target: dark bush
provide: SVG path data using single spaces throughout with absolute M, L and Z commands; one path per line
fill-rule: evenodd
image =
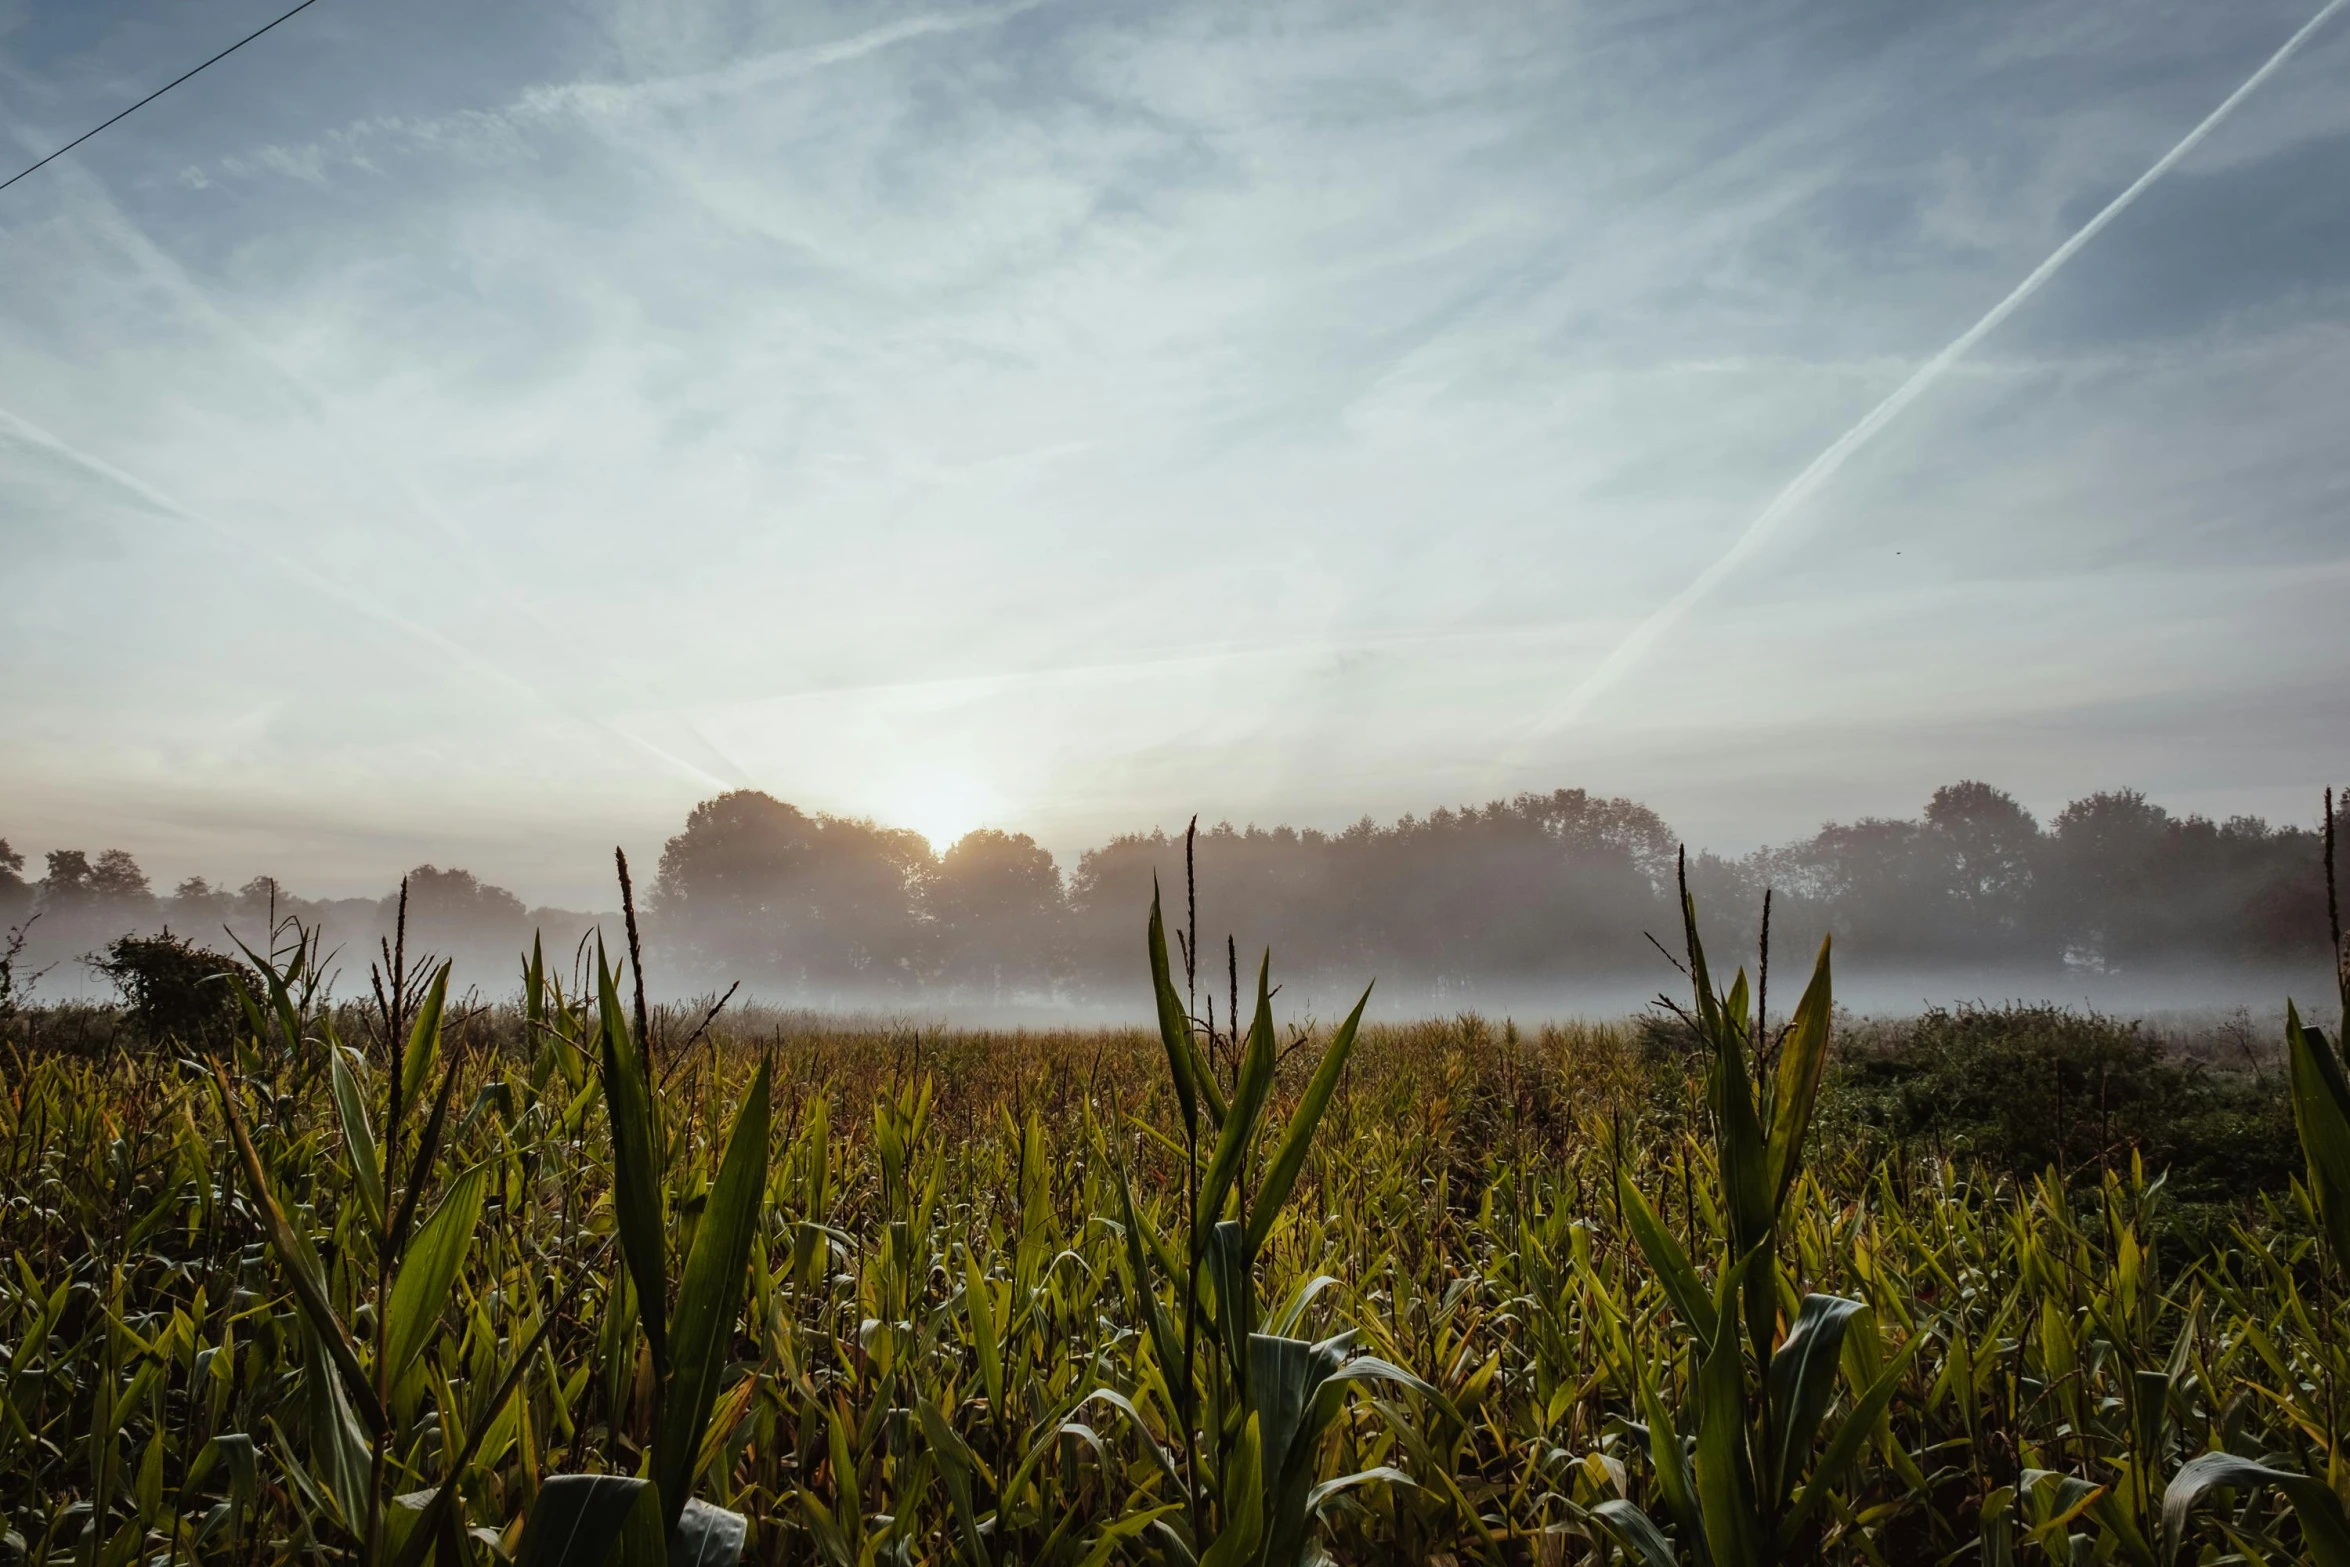
M 152 1045 L 174 1043 L 195 1048 L 221 1048 L 230 1041 L 241 1013 L 231 979 L 257 987 L 258 981 L 243 964 L 165 931 L 156 936 L 122 935 L 91 965 L 111 979 L 121 993 L 134 1028 Z
M 2301 1163 L 2282 1078 L 2219 1071 L 2173 1054 L 2138 1024 L 2049 1005 L 1937 1009 L 1904 1023 L 1863 1026 L 1846 1035 L 1827 1090 L 1829 1118 L 1866 1147 L 1969 1158 L 2023 1178 L 2050 1168 L 2090 1176 L 2139 1152 L 2150 1174 L 2167 1171 L 2172 1195 L 2191 1201 L 2224 1201 L 2285 1188 Z

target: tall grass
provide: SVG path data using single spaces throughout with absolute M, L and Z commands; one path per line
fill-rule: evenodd
M 626 957 L 565 983 L 534 952 L 515 1006 L 471 1014 L 449 1006 L 443 972 L 387 946 L 370 1009 L 330 1007 L 306 939 L 265 954 L 231 1054 L 6 1055 L 0 1133 L 7 1264 L 0 1288 L 0 1497 L 8 1554 L 43 1564 L 476 1563 L 985 1563 L 1618 1562 L 2349 1562 L 2350 1097 L 2335 1044 L 2292 1016 L 2286 1042 L 2308 1178 L 2240 1210 L 2219 1246 L 2170 1255 L 2162 1175 L 2118 1158 L 2092 1177 L 2015 1180 L 1940 1158 L 1866 1159 L 1809 1135 L 1833 1018 L 1826 953 L 1785 1024 L 1768 1021 L 1744 974 L 1718 984 L 1688 923 L 1687 1056 L 1644 1055 L 1630 1030 L 1503 1031 L 1475 1022 L 1279 1031 L 1264 970 L 1238 1029 L 1195 1024 L 1153 910 L 1135 971 L 1157 1000 L 1158 1029 L 980 1041 L 958 1035 L 743 1039 L 646 1012 Z

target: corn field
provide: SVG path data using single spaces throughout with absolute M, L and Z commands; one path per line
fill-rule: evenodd
M 0 1524 L 12 1559 L 90 1567 L 337 1561 L 380 1567 L 824 1564 L 1638 1563 L 2350 1563 L 2350 1095 L 2336 1041 L 2290 1015 L 2286 1045 L 2308 1174 L 2196 1256 L 2165 1251 L 2162 1177 L 2129 1161 L 2017 1183 L 1944 1159 L 1865 1160 L 1809 1136 L 1834 1020 L 1828 952 L 1782 1022 L 1741 975 L 1718 984 L 1688 914 L 1683 1065 L 1644 1063 L 1621 1028 L 1500 1033 L 1477 1024 L 1277 1029 L 1264 970 L 1244 1028 L 1204 1027 L 1153 906 L 1134 968 L 1160 1023 L 1145 1032 L 753 1039 L 645 1007 L 640 964 L 596 951 L 570 979 L 533 953 L 513 1004 L 459 1009 L 440 969 L 385 949 L 367 1006 L 329 1000 L 315 941 L 295 931 L 256 964 L 233 1052 L 1 1057 Z

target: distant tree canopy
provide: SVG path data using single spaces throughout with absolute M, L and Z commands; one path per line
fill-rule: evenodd
M 887 991 L 916 980 L 927 942 L 922 896 L 934 866 L 930 846 L 919 834 L 862 820 L 807 814 L 762 792 L 737 790 L 696 806 L 662 854 L 650 906 L 670 946 L 700 972 L 819 987 L 842 984 Z
M 21 875 L 25 863 L 23 855 L 11 849 L 7 841 L 0 838 L 0 925 L 12 928 L 24 918 L 33 903 L 34 890 Z
M 471 872 L 454 868 L 444 870 L 427 863 L 410 872 L 407 879 L 409 938 L 419 952 L 493 951 L 516 956 L 529 946 L 532 934 L 530 915 L 521 899 L 506 889 L 481 883 Z M 395 891 L 379 903 L 378 924 L 387 927 L 398 918 L 399 894 Z
M 1694 855 L 1688 877 L 1702 914 L 1733 950 L 1772 891 L 1775 940 L 1807 947 L 1829 931 L 1850 958 L 1920 968 L 2146 973 L 2204 964 L 2288 964 L 2323 958 L 2327 927 L 2319 832 L 2172 813 L 2131 789 L 2073 800 L 2044 827 L 2008 793 L 1976 780 L 1938 788 L 1916 818 L 1865 818 L 1743 856 Z M 663 850 L 642 911 L 660 981 L 682 990 L 742 982 L 824 1003 L 919 995 L 998 1000 L 1130 989 L 1153 880 L 1165 890 L 1171 925 L 1185 930 L 1183 836 L 1126 834 L 1083 853 L 1069 876 L 1030 837 L 984 828 L 937 852 L 917 833 L 801 809 L 763 793 L 738 790 L 698 804 Z M 1238 936 L 1244 962 L 1270 944 L 1290 976 L 1377 976 L 1425 988 L 1649 973 L 1658 960 L 1644 936 L 1674 931 L 1677 838 L 1658 815 L 1633 801 L 1562 790 L 1332 831 L 1214 824 L 1195 839 L 1203 991 L 1226 975 L 1225 934 Z M 193 877 L 159 899 L 129 853 L 51 850 L 41 882 L 25 884 L 22 856 L 0 841 L 0 915 L 39 914 L 39 961 L 83 956 L 128 931 L 222 929 L 258 946 L 274 917 L 299 914 L 364 953 L 393 923 L 398 896 L 315 904 L 260 876 L 231 893 Z M 472 981 L 497 986 L 537 929 L 559 959 L 595 925 L 595 916 L 537 908 L 461 869 L 422 865 L 408 876 L 410 949 L 457 955 Z

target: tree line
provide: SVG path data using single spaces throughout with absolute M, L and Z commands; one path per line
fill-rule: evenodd
M 742 981 L 758 993 L 819 1003 L 867 1004 L 914 996 L 1000 1001 L 1121 995 L 1131 985 L 1138 911 L 1158 883 L 1212 990 L 1239 954 L 1272 945 L 1292 975 L 1367 974 L 1423 990 L 1648 974 L 1659 961 L 1647 937 L 1674 931 L 1680 842 L 1658 813 L 1633 801 L 1564 789 L 1334 831 L 1219 824 L 1190 833 L 1125 834 L 1084 852 L 1068 872 L 1028 835 L 983 828 L 938 852 L 916 832 L 808 810 L 752 790 L 702 802 L 663 849 L 642 910 L 658 979 L 681 991 Z M 1685 873 L 1708 923 L 1752 935 L 1769 891 L 1774 939 L 1807 949 L 1830 931 L 1849 960 L 1922 968 L 2138 974 L 2207 965 L 2286 967 L 2323 961 L 2329 938 L 2319 829 L 2172 813 L 2134 789 L 2102 791 L 2071 802 L 2044 825 L 2004 790 L 1969 780 L 1937 789 L 1916 818 L 1865 818 L 1745 855 L 1695 854 Z M 368 951 L 394 924 L 398 897 L 303 901 L 266 876 L 228 892 L 195 877 L 159 896 L 127 852 L 50 851 L 39 880 L 0 842 L 0 923 L 38 917 L 27 952 L 51 963 L 90 951 L 121 930 L 166 926 L 198 938 L 224 929 L 264 944 L 273 920 L 297 915 Z M 406 881 L 412 939 L 459 959 L 486 986 L 502 986 L 514 955 L 540 930 L 558 953 L 597 925 L 593 913 L 535 908 L 462 870 L 420 866 Z

